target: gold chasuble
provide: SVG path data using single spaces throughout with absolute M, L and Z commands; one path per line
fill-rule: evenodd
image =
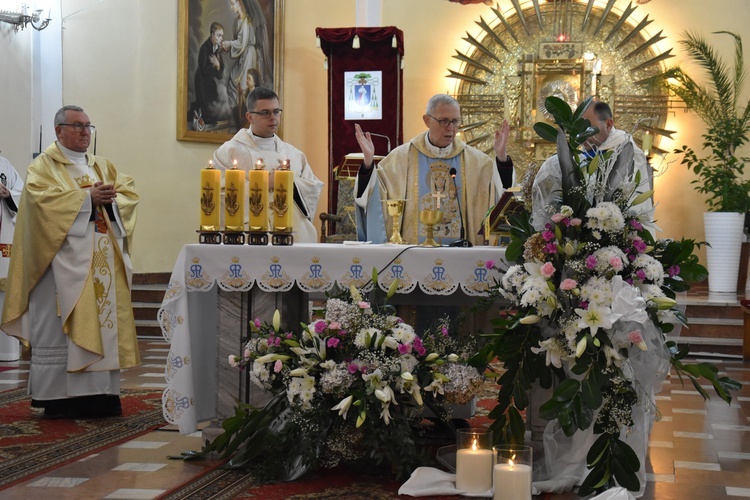
M 435 238 L 445 244 L 462 236 L 476 245 L 483 244 L 483 235 L 478 234 L 487 211 L 491 208 L 502 193 L 502 184 L 493 160 L 481 151 L 454 137 L 452 152 L 442 158 L 436 157 L 426 146 L 427 131 L 393 150 L 377 165 L 364 194 L 356 200 L 358 205 L 368 211 L 381 209 L 387 200 L 406 200 L 402 219 L 401 234 L 408 243 L 415 244 L 424 240 L 425 232 L 419 220 L 419 209 L 439 209 L 443 211 L 443 219 L 435 227 Z M 381 219 L 384 224 L 386 241 L 392 231 L 392 218 L 386 212 Z M 366 215 L 368 222 L 368 239 L 377 242 L 376 230 L 369 226 L 371 220 L 379 219 Z M 380 206 L 369 197 L 379 196 L 381 201 Z
M 6 297 L 2 320 L 4 330 L 19 338 L 24 344 L 29 345 L 30 334 L 22 328 L 22 316 L 28 312 L 30 293 L 51 265 L 55 273 L 59 312 L 65 333 L 73 344 L 69 347 L 68 372 L 113 370 L 135 366 L 140 362 L 130 296 L 132 273 L 129 259 L 139 197 L 135 192 L 132 178 L 118 173 L 114 165 L 106 159 L 87 154 L 88 168 L 74 164 L 53 144 L 28 167 L 26 186 L 20 204 L 18 221 L 13 241 L 14 251 L 8 278 L 13 293 Z M 88 237 L 90 228 L 78 236 L 76 245 L 86 245 L 82 252 L 77 248 L 71 253 L 72 242 L 68 237 L 89 195 L 87 191 L 97 180 L 114 185 L 117 194 L 115 202 L 124 233 L 118 238 L 119 229 L 113 229 L 113 222 L 103 206 L 94 206 L 93 238 Z M 56 268 L 54 262 L 57 254 L 74 255 L 73 261 Z

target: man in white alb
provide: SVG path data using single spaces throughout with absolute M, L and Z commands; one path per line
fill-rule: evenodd
M 132 274 L 130 256 L 138 199 L 131 176 L 122 175 L 108 159 L 87 153 L 93 128 L 87 115 L 79 106 L 65 106 L 56 113 L 54 121 L 57 140 L 29 165 L 18 213 L 7 285 L 14 292 L 6 297 L 1 328 L 32 348 L 28 387 L 33 406 L 44 408 L 47 417 L 57 418 L 103 417 L 120 415 L 120 370 L 140 364 L 130 293 Z
M 15 169 L 7 159 L 0 157 L 0 310 L 5 298 L 8 268 L 10 260 L 17 208 L 20 202 L 20 197 L 24 183 Z M 18 340 L 8 335 L 0 334 L 0 361 L 17 361 L 20 356 L 20 345 Z
M 282 160 L 290 160 L 290 169 L 294 174 L 294 202 L 293 219 L 294 241 L 300 243 L 313 243 L 317 241 L 317 233 L 311 219 L 316 211 L 323 184 L 314 174 L 306 156 L 298 149 L 280 139 L 276 133 L 280 123 L 281 111 L 278 95 L 271 89 L 259 87 L 249 93 L 247 99 L 247 119 L 250 127 L 238 131 L 235 136 L 216 150 L 213 156 L 213 163 L 217 168 L 230 169 L 237 161 L 237 168 L 248 171 L 253 169 L 258 159 L 262 158 L 268 170 L 276 170 Z M 269 209 L 269 217 L 273 213 Z M 268 177 L 272 181 L 273 175 Z

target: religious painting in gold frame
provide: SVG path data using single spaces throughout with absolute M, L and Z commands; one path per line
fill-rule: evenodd
M 177 140 L 222 143 L 231 138 L 239 129 L 247 126 L 244 101 L 250 87 L 259 86 L 272 88 L 279 94 L 283 80 L 283 28 L 284 0 L 179 0 L 178 13 L 178 45 Z

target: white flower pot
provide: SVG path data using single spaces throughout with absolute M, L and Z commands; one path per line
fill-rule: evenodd
M 730 212 L 705 212 L 704 217 L 705 239 L 710 245 L 707 249 L 707 266 L 709 274 L 709 292 L 727 292 L 736 293 L 737 289 L 741 249 L 744 238 L 744 222 L 745 214 Z

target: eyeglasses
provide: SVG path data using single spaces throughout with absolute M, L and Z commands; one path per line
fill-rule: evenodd
M 460 127 L 462 123 L 462 119 L 456 119 L 450 120 L 446 118 L 442 119 L 438 119 L 428 114 L 426 115 L 433 119 L 443 128 L 448 128 L 449 125 L 453 125 L 455 129 L 456 128 Z
M 72 127 L 75 131 L 79 133 L 83 131 L 83 129 L 87 129 L 89 132 L 93 132 L 95 130 L 95 126 L 91 124 L 86 124 L 76 123 L 70 124 L 62 123 L 58 125 L 61 126 L 65 126 Z
M 272 114 L 278 118 L 281 114 L 283 110 L 279 108 L 275 108 L 277 109 L 269 110 L 263 110 L 258 112 L 254 111 L 250 111 L 251 114 L 256 114 L 266 118 L 270 117 Z

